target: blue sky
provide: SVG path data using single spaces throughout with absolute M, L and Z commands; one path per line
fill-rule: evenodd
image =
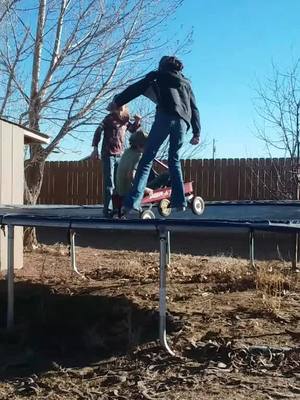
M 190 52 L 182 57 L 185 67 L 185 75 L 191 79 L 201 116 L 203 139 L 209 144 L 204 147 L 200 156 L 210 158 L 212 154 L 212 140 L 216 139 L 216 158 L 261 157 L 268 156 L 263 143 L 256 138 L 254 123 L 257 119 L 253 105 L 256 81 L 262 82 L 272 74 L 272 62 L 283 70 L 291 66 L 300 55 L 300 0 L 186 0 L 178 11 L 173 21 L 168 24 L 168 35 L 177 30 L 179 36 L 193 27 L 194 34 Z M 78 154 L 70 153 L 63 155 L 53 154 L 51 159 L 79 159 L 87 156 L 91 150 L 92 132 L 91 137 L 82 143 Z M 67 139 L 63 143 L 67 149 L 72 147 L 71 140 Z
M 177 18 L 184 26 L 192 25 L 194 29 L 194 40 L 190 54 L 184 56 L 185 72 L 192 82 L 201 114 L 203 137 L 211 140 L 216 139 L 216 157 L 262 157 L 267 155 L 263 145 L 255 136 L 254 121 L 256 117 L 253 105 L 255 94 L 254 90 L 257 80 L 263 82 L 271 73 L 273 62 L 282 69 L 288 68 L 300 55 L 300 0 L 186 0 L 184 5 L 178 13 Z M 210 156 L 212 152 L 212 146 L 207 146 L 202 155 Z

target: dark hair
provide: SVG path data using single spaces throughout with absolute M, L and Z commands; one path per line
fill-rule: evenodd
M 180 71 L 184 68 L 183 64 L 177 57 L 173 56 L 163 56 L 160 61 L 159 64 L 159 70 L 164 71 Z

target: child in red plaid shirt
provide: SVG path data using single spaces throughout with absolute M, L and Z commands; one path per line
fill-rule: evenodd
M 131 122 L 127 105 L 125 105 L 108 114 L 103 120 L 97 128 L 94 134 L 92 145 L 94 148 L 90 158 L 99 159 L 98 144 L 103 136 L 101 152 L 101 156 L 103 172 L 104 194 L 104 202 L 103 215 L 106 217 L 111 217 L 113 210 L 112 197 L 115 187 L 115 183 L 117 167 L 121 156 L 124 152 L 126 131 L 133 133 L 140 127 L 141 118 L 138 116 L 134 116 L 134 122 Z

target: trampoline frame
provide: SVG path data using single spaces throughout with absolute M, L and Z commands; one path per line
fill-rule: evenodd
M 84 228 L 102 230 L 115 230 L 154 231 L 158 232 L 159 238 L 159 310 L 159 339 L 162 346 L 171 355 L 175 354 L 171 349 L 167 341 L 166 324 L 167 303 L 166 299 L 167 283 L 167 270 L 171 260 L 171 255 L 170 232 L 198 232 L 204 229 L 217 229 L 224 228 L 231 230 L 238 230 L 249 233 L 249 254 L 251 266 L 255 268 L 254 239 L 254 231 L 267 231 L 291 233 L 299 233 L 300 229 L 300 223 L 284 222 L 256 221 L 258 222 L 239 221 L 201 220 L 156 219 L 150 220 L 109 220 L 101 218 L 89 218 L 57 217 L 49 216 L 13 214 L 11 213 L 2 215 L 1 220 L 1 226 L 7 226 L 8 235 L 7 246 L 7 327 L 10 330 L 14 325 L 14 226 L 39 227 L 52 227 L 68 229 L 70 242 L 70 248 L 71 264 L 74 271 L 81 276 L 83 276 L 78 270 L 76 264 L 75 238 L 76 230 Z

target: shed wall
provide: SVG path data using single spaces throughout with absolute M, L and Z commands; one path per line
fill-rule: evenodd
M 13 204 L 23 204 L 24 182 L 24 132 L 22 128 L 0 120 L 0 204 L 10 205 Z M 14 251 L 15 261 L 15 268 L 21 268 L 23 265 L 23 228 L 19 227 L 15 227 L 15 247 Z M 3 230 L 0 233 L 0 270 L 4 270 L 6 268 L 7 256 L 7 235 L 5 236 Z

